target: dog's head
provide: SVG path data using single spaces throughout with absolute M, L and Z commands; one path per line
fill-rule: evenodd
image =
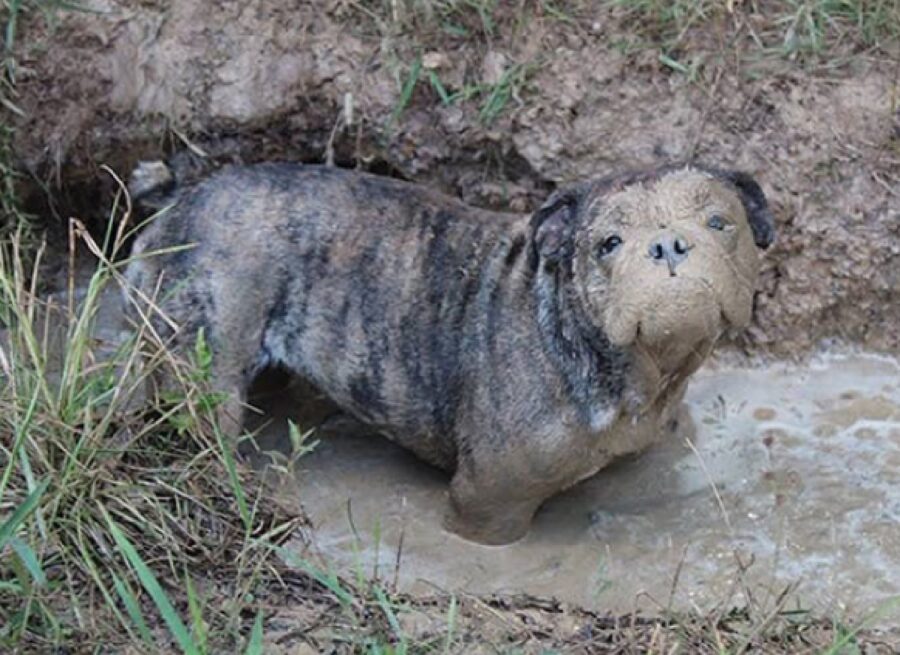
M 773 220 L 759 185 L 748 174 L 681 166 L 626 175 L 583 184 L 556 192 L 534 215 L 531 222 L 534 265 L 566 275 L 589 319 L 618 347 L 638 342 L 654 349 L 666 348 L 675 341 L 688 345 L 715 340 L 724 329 L 745 327 L 751 319 L 753 293 L 759 267 L 759 250 L 767 248 L 774 238 Z

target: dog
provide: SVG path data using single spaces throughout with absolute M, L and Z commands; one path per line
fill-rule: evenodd
M 726 330 L 738 330 L 750 323 L 761 252 L 774 240 L 773 220 L 761 188 L 748 174 L 691 166 L 670 166 L 585 181 L 555 192 L 531 215 L 485 211 L 412 183 L 333 167 L 277 163 L 227 167 L 194 183 L 181 184 L 163 163 L 142 164 L 131 178 L 134 195 L 173 205 L 138 235 L 126 277 L 144 298 L 155 297 L 168 320 L 156 323 L 178 349 L 188 348 L 201 328 L 212 352 L 213 385 L 228 399 L 219 408 L 223 430 L 240 435 L 249 385 L 261 370 L 278 365 L 311 384 L 348 413 L 431 464 L 452 472 L 446 528 L 483 544 L 507 544 L 525 536 L 536 510 L 547 498 L 593 474 L 619 456 L 640 451 L 667 432 L 691 377 Z

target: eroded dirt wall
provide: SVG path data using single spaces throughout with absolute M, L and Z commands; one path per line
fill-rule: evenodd
M 592 20 L 588 8 L 573 22 L 536 10 L 475 39 L 443 34 L 415 41 L 364 2 L 279 2 L 223 0 L 92 1 L 99 13 L 60 13 L 52 29 L 35 16 L 24 24 L 31 38 L 21 48 L 17 103 L 25 116 L 7 115 L 16 129 L 18 164 L 59 193 L 55 206 L 60 213 L 107 211 L 98 201 L 112 184 L 96 167 L 105 162 L 124 175 L 138 158 L 158 157 L 191 143 L 219 159 L 250 161 L 269 158 L 323 161 L 332 150 L 334 159 L 432 184 L 476 204 L 527 211 L 555 185 L 620 169 L 693 158 L 711 165 L 744 168 L 757 176 L 774 205 L 779 235 L 765 262 L 754 326 L 741 344 L 781 355 L 797 354 L 831 338 L 894 352 L 900 350 L 900 118 L 898 111 L 898 64 L 886 56 L 861 56 L 839 69 L 785 66 L 761 76 L 724 64 L 699 81 L 664 65 L 648 51 L 625 52 L 601 8 Z M 416 69 L 419 80 L 406 100 L 404 85 Z M 441 91 L 461 95 L 450 104 L 442 102 Z

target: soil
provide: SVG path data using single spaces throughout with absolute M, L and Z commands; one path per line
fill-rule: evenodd
M 60 220 L 75 215 L 102 224 L 114 182 L 97 168 L 106 163 L 124 177 L 139 158 L 158 158 L 190 144 L 215 162 L 272 159 L 332 161 L 422 181 L 482 206 L 529 210 L 553 187 L 581 178 L 680 159 L 748 170 L 759 178 L 774 207 L 779 235 L 764 264 L 753 327 L 737 343 L 744 349 L 793 358 L 824 342 L 849 342 L 888 352 L 900 351 L 900 117 L 897 104 L 899 59 L 860 55 L 838 69 L 793 65 L 770 66 L 762 76 L 727 49 L 697 80 L 663 65 L 655 51 L 621 46 L 628 35 L 606 8 L 585 9 L 564 20 L 528 3 L 497 13 L 494 30 L 468 22 L 469 36 L 454 36 L 432 23 L 383 14 L 379 2 L 285 3 L 183 0 L 177 2 L 92 0 L 96 13 L 63 12 L 50 26 L 35 15 L 21 29 L 17 103 L 25 116 L 12 116 L 19 164 L 54 193 L 50 204 L 34 184 L 28 206 L 46 216 L 48 203 Z M 436 77 L 448 93 L 501 82 L 512 79 L 509 98 L 485 92 L 445 105 L 429 80 Z M 403 91 L 419 52 L 419 81 L 404 106 Z

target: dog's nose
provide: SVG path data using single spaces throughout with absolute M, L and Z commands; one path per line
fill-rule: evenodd
M 689 251 L 691 247 L 686 240 L 677 235 L 666 234 L 652 241 L 648 251 L 651 258 L 657 264 L 667 264 L 669 270 L 670 276 L 676 276 L 675 270 L 678 265 L 687 258 Z

